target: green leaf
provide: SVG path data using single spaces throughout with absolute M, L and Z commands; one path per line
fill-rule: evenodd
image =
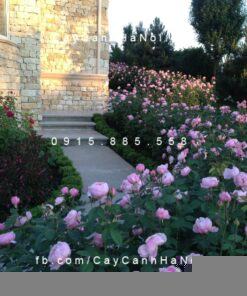
M 53 240 L 56 234 L 56 232 L 55 231 L 51 229 L 47 229 L 44 234 L 46 239 L 50 241 Z
M 117 230 L 113 228 L 111 228 L 110 233 L 113 240 L 117 245 L 121 245 L 123 242 L 123 238 L 121 233 Z
M 88 263 L 90 264 L 84 264 L 80 266 L 80 272 L 93 272 L 94 270 L 94 266 L 92 262 Z
M 154 210 L 155 212 L 156 206 L 155 208 L 155 203 L 151 200 L 147 200 L 149 201 L 146 201 L 145 205 L 146 209 L 153 212 Z

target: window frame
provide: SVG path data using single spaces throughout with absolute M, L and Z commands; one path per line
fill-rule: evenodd
M 0 39 L 9 40 L 9 0 L 4 0 L 6 5 L 5 8 L 6 12 L 5 10 L 6 18 L 6 35 L 4 35 L 0 34 Z

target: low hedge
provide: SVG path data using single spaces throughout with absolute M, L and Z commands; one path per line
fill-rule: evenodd
M 52 155 L 53 160 L 52 160 L 56 165 L 58 167 L 58 171 L 60 175 L 60 180 L 58 188 L 55 189 L 50 196 L 47 201 L 47 203 L 54 203 L 54 199 L 60 195 L 61 195 L 61 190 L 63 187 L 74 188 L 78 189 L 81 195 L 83 188 L 83 183 L 82 179 L 80 175 L 74 167 L 72 162 L 69 158 L 65 156 L 61 146 L 50 146 L 50 150 Z M 32 214 L 34 217 L 38 217 L 42 211 L 42 205 L 39 205 L 31 209 Z
M 96 130 L 104 135 L 109 138 L 107 139 L 114 138 L 116 139 L 116 145 L 112 146 L 111 147 L 111 148 L 124 158 L 124 159 L 132 165 L 135 166 L 140 163 L 143 163 L 146 167 L 150 168 L 154 168 L 157 164 L 151 159 L 138 152 L 133 148 L 130 146 L 124 146 L 121 144 L 122 136 L 114 129 L 110 127 L 107 123 L 104 115 L 98 114 L 93 115 L 93 120 L 96 124 Z

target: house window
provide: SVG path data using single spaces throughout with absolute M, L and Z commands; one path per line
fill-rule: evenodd
M 7 36 L 7 0 L 0 0 L 0 35 Z

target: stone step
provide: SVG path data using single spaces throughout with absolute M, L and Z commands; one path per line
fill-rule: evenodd
M 88 115 L 86 114 L 82 115 L 82 114 L 69 115 L 69 114 L 47 114 L 43 115 L 43 122 L 92 122 L 92 117 L 89 113 Z
M 55 144 L 59 144 L 66 147 L 73 146 L 103 146 L 107 145 L 108 138 L 99 133 L 94 130 L 90 130 L 72 129 L 73 130 L 65 129 L 44 129 L 44 128 L 38 133 L 43 137 L 49 139 L 51 139 L 52 144 L 57 145 Z M 69 139 L 69 144 L 65 141 Z
M 43 120 L 40 124 L 41 128 L 48 129 L 78 129 L 80 128 L 84 130 L 85 129 L 94 129 L 95 125 L 95 123 L 93 122 L 73 121 L 62 121 L 64 120 L 58 121 L 45 121 Z

